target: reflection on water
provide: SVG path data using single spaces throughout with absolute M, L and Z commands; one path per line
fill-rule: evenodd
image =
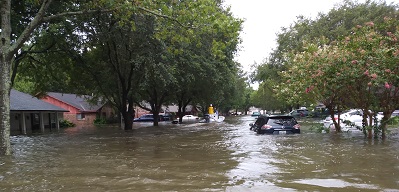
M 51 134 L 12 137 L 13 155 L 9 157 L 0 157 L 0 187 L 2 191 L 399 191 L 399 163 L 398 140 L 396 135 L 385 141 L 370 141 L 364 138 L 362 134 L 317 134 L 303 129 L 301 135 L 257 135 L 249 129 L 248 124 L 254 121 L 253 117 L 244 116 L 242 117 L 230 117 L 220 124 L 162 124 L 158 127 L 154 127 L 149 124 L 135 124 L 133 131 L 124 131 L 114 127 L 70 128 Z

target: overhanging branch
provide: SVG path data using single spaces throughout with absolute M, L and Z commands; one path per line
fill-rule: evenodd
M 154 15 L 160 17 L 165 18 L 171 20 L 175 22 L 181 26 L 187 28 L 194 28 L 191 26 L 187 26 L 183 24 L 175 18 L 170 16 L 161 14 L 156 12 L 143 7 L 138 7 L 138 9 L 139 9 L 146 12 Z

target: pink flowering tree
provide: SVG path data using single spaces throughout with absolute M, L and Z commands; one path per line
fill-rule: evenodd
M 279 92 L 279 96 L 287 98 L 292 101 L 299 100 L 306 100 L 310 102 L 321 101 L 329 108 L 333 115 L 334 109 L 347 108 L 358 108 L 364 110 L 364 130 L 371 139 L 374 129 L 374 136 L 378 136 L 380 132 L 383 138 L 386 134 L 386 124 L 392 113 L 395 109 L 399 107 L 399 93 L 398 89 L 399 79 L 399 46 L 397 40 L 399 37 L 397 30 L 398 26 L 398 19 L 385 18 L 384 22 L 376 25 L 372 22 L 365 23 L 364 27 L 359 25 L 354 28 L 352 34 L 341 40 L 324 46 L 316 46 L 312 44 L 308 44 L 304 52 L 290 56 L 289 62 L 290 66 L 288 70 L 281 73 L 286 82 L 285 88 L 279 87 L 275 87 Z M 380 125 L 376 127 L 372 117 L 377 111 L 383 111 L 384 117 Z M 339 126 L 339 122 L 334 122 L 337 132 L 341 131 Z
M 349 71 L 346 71 L 346 76 L 350 78 L 347 80 L 353 83 L 348 90 L 351 94 L 351 99 L 355 107 L 363 109 L 364 113 L 365 129 L 369 138 L 373 135 L 372 130 L 374 130 L 374 137 L 378 136 L 381 131 L 381 137 L 385 138 L 386 134 L 386 127 L 388 120 L 395 109 L 399 107 L 398 76 L 398 62 L 399 46 L 397 41 L 398 33 L 396 30 L 399 25 L 397 19 L 385 18 L 383 23 L 377 24 L 369 22 L 362 26 L 358 25 L 354 30 L 351 36 L 348 36 L 346 41 L 340 42 L 338 46 L 352 54 L 347 58 L 351 61 L 348 65 Z M 382 111 L 384 115 L 379 127 L 373 122 L 373 117 L 377 111 Z M 369 122 L 366 121 L 368 116 Z
M 322 102 L 329 110 L 331 115 L 337 132 L 341 132 L 340 123 L 333 118 L 335 109 L 341 111 L 346 101 L 342 98 L 347 98 L 346 84 L 344 80 L 343 71 L 345 68 L 346 58 L 341 56 L 345 54 L 345 52 L 336 46 L 326 45 L 322 47 L 319 47 L 314 44 L 307 44 L 305 51 L 299 54 L 291 55 L 289 61 L 291 66 L 288 70 L 281 73 L 283 77 L 286 81 L 285 90 L 281 88 L 277 88 L 276 90 L 282 90 L 277 94 L 281 97 L 287 98 L 291 102 L 306 100 L 311 103 Z

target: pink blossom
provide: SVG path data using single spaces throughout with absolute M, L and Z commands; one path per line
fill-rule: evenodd
M 358 62 L 357 60 L 354 60 L 350 63 L 355 64 L 359 63 Z
M 356 25 L 356 29 L 357 27 L 358 29 L 363 27 L 360 25 Z
M 368 22 L 364 25 L 370 26 L 368 27 L 373 27 L 374 25 L 374 23 L 372 22 Z
M 366 51 L 362 49 L 361 51 L 360 49 L 360 52 L 363 56 L 366 52 Z
M 391 73 L 391 70 L 389 69 L 385 69 L 386 74 L 387 73 Z
M 391 85 L 387 82 L 385 82 L 385 85 L 384 85 L 386 89 L 390 89 L 391 87 Z
M 367 84 L 370 88 L 372 85 L 372 83 L 370 82 Z
M 390 36 L 392 35 L 392 32 L 387 32 L 387 35 Z
M 313 84 L 312 86 L 306 88 L 305 93 L 307 93 L 311 92 L 314 88 Z
M 369 74 L 369 70 L 366 70 L 364 73 L 364 75 L 368 76 Z
M 376 79 L 377 78 L 377 74 L 373 73 L 374 74 L 371 74 L 372 79 Z

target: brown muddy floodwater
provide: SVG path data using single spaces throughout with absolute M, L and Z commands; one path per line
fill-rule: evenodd
M 76 192 L 101 191 L 117 192 L 128 191 L 299 191 L 399 191 L 399 135 L 393 134 L 385 141 L 369 141 L 360 133 L 327 134 L 316 133 L 303 129 L 300 135 L 257 135 L 249 129 L 248 124 L 254 121 L 253 116 L 227 117 L 224 123 L 216 124 L 190 124 L 174 125 L 170 123 L 154 127 L 149 124 L 134 124 L 134 131 L 124 131 L 114 127 L 88 128 L 68 128 L 56 133 L 12 137 L 13 156 L 0 158 L 0 191 L 72 191 Z

